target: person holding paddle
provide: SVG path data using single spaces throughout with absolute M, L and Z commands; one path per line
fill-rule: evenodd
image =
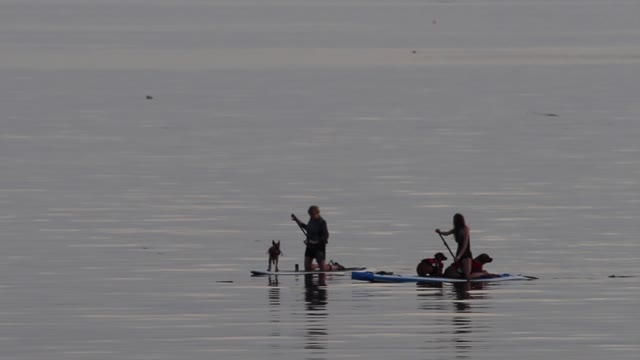
M 449 231 L 443 232 L 439 229 L 434 230 L 442 237 L 443 236 L 454 235 L 455 240 L 458 245 L 454 261 L 454 263 L 459 263 L 462 267 L 465 279 L 471 280 L 472 262 L 473 258 L 470 246 L 470 231 L 462 214 L 456 213 L 453 218 L 453 228 Z
M 312 271 L 312 262 L 315 258 L 319 269 L 325 269 L 326 249 L 326 244 L 328 243 L 329 233 L 327 223 L 320 215 L 320 210 L 318 206 L 313 205 L 309 207 L 308 212 L 310 218 L 307 224 L 305 224 L 298 219 L 295 214 L 291 214 L 291 218 L 301 229 L 306 236 L 305 242 L 306 246 L 304 263 L 305 271 Z

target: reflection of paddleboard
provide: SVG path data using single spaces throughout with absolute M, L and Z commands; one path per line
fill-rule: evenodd
M 371 272 L 363 272 L 360 271 L 352 273 L 352 279 L 357 280 L 374 282 L 395 283 L 409 282 L 412 283 L 464 283 L 468 281 L 461 279 L 455 279 L 439 277 L 422 277 L 410 275 L 405 275 L 387 274 L 389 275 L 378 274 Z M 532 280 L 537 278 L 528 276 L 518 275 L 503 274 L 497 277 L 474 279 L 470 281 L 472 282 L 478 283 L 508 281 L 523 280 Z
M 283 276 L 299 275 L 318 274 L 325 274 L 346 275 L 348 272 L 365 270 L 367 268 L 361 267 L 354 267 L 352 268 L 345 268 L 344 270 L 328 271 L 297 271 L 293 270 L 285 271 L 280 271 L 278 272 L 272 271 L 252 270 L 250 271 L 253 276 L 282 275 Z

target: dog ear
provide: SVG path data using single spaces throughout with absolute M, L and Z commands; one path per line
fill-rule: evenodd
M 276 245 L 276 244 L 275 240 L 272 240 L 272 245 Z
M 279 241 L 278 239 L 277 244 L 280 245 L 280 240 Z

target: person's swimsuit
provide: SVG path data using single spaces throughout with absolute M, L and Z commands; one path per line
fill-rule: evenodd
M 461 249 L 464 243 L 464 239 L 465 231 L 464 229 L 461 229 L 454 232 L 454 234 L 455 240 L 458 245 L 458 247 L 456 253 L 457 256 L 460 256 L 460 259 L 464 259 L 469 258 L 473 259 L 473 257 L 470 249 L 471 245 L 470 242 L 470 238 L 469 241 L 468 246 L 464 253 L 460 254 Z

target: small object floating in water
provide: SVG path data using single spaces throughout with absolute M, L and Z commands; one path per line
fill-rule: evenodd
M 219 280 L 221 281 L 216 281 L 216 283 L 233 283 L 233 281 L 225 280 Z
M 153 99 L 154 98 L 150 95 L 146 95 L 146 99 L 149 100 Z
M 610 275 L 609 278 L 632 278 L 635 276 L 623 275 Z
M 417 52 L 418 51 L 414 50 L 413 49 L 412 54 L 417 54 Z
M 555 113 L 546 113 L 534 112 L 534 114 L 542 116 L 551 117 L 558 117 L 559 115 Z

